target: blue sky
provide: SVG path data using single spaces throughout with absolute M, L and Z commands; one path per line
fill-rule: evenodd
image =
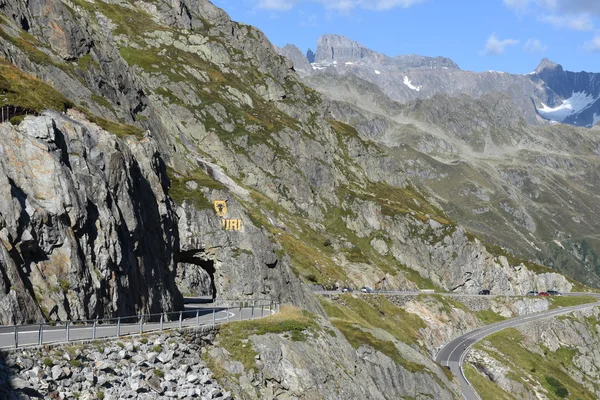
M 292 42 L 305 52 L 309 47 L 315 50 L 318 37 L 327 33 L 342 34 L 376 51 L 392 56 L 403 54 L 416 54 L 428 56 L 444 56 L 453 59 L 462 69 L 475 71 L 496 70 L 514 73 L 527 73 L 533 71 L 543 56 L 561 64 L 568 70 L 600 72 L 600 0 L 341 0 L 212 0 L 214 4 L 228 12 L 234 20 L 256 26 L 263 31 L 273 43 L 279 46 Z

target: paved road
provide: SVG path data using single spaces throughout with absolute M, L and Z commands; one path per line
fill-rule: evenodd
M 414 296 L 423 295 L 429 295 L 433 294 L 440 295 L 447 297 L 483 297 L 487 298 L 494 297 L 523 297 L 526 295 L 516 295 L 494 294 L 484 296 L 477 294 L 451 293 L 442 292 L 426 291 L 376 291 L 369 294 L 376 295 L 387 295 L 385 296 L 396 295 Z M 341 290 L 333 290 L 329 291 L 323 290 L 317 290 L 313 292 L 321 295 L 327 295 L 342 294 Z M 360 291 L 360 290 L 352 291 L 352 294 L 367 294 Z M 566 296 L 575 295 L 574 293 L 567 293 Z M 588 292 L 584 295 L 590 295 Z
M 448 366 L 454 375 L 459 377 L 463 396 L 467 400 L 479 400 L 481 399 L 477 393 L 464 376 L 462 369 L 462 365 L 465 357 L 471 346 L 477 342 L 492 334 L 507 328 L 519 326 L 526 323 L 570 313 L 577 310 L 593 307 L 600 306 L 600 302 L 595 302 L 576 306 L 560 308 L 534 314 L 525 315 L 511 319 L 488 325 L 465 334 L 453 340 L 442 348 L 436 357 L 436 361 L 445 367 Z M 570 293 L 564 295 L 573 296 L 592 296 L 600 298 L 600 294 L 580 293 Z
M 178 328 L 180 324 L 177 313 L 171 315 L 171 321 L 164 321 L 161 326 L 159 318 L 155 318 L 155 322 L 145 322 L 141 325 L 134 320 L 123 319 L 119 325 L 116 320 L 108 324 L 97 324 L 95 331 L 93 324 L 82 325 L 70 324 L 68 333 L 65 325 L 52 326 L 48 325 L 43 325 L 42 339 L 44 344 L 115 337 L 142 332 L 157 331 L 170 328 Z M 217 324 L 230 321 L 247 320 L 269 315 L 269 306 L 263 307 L 234 308 L 216 307 L 194 307 L 189 303 L 182 315 L 181 327 Z M 0 348 L 15 348 L 15 337 L 19 346 L 39 345 L 41 325 L 24 325 L 17 327 L 16 332 L 14 327 L 0 327 Z

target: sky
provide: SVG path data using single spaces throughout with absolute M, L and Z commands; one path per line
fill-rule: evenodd
M 324 34 L 338 34 L 346 36 L 378 52 L 393 56 L 404 54 L 416 54 L 426 56 L 442 56 L 450 58 L 465 70 L 479 71 L 494 70 L 520 74 L 532 72 L 544 57 L 562 65 L 566 70 L 600 72 L 600 0 L 212 0 L 214 4 L 224 9 L 234 20 L 255 26 L 262 30 L 273 44 L 281 47 L 288 43 L 295 44 L 304 52 L 309 48 L 315 52 L 318 38 Z

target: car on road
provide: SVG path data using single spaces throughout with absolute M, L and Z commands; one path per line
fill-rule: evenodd
M 539 292 L 538 294 L 539 296 L 543 296 L 545 297 L 550 296 L 550 294 L 546 292 Z
M 525 295 L 530 296 L 538 296 L 539 294 L 539 292 L 537 291 L 530 291 Z
M 490 295 L 490 293 L 491 293 L 489 289 L 484 289 L 480 291 L 477 293 L 480 295 Z
M 555 290 L 548 290 L 547 293 L 552 296 L 561 296 L 561 293 Z
M 373 293 L 373 289 L 367 286 L 365 286 L 361 288 L 361 292 L 364 293 Z
M 353 292 L 352 288 L 348 287 L 344 287 L 342 290 L 343 293 L 352 292 Z

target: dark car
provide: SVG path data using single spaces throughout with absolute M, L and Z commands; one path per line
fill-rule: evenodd
M 488 289 L 484 289 L 480 291 L 477 293 L 480 295 L 490 295 L 490 290 Z
M 550 294 L 546 292 L 538 292 L 540 293 L 537 295 L 542 296 L 546 297 L 551 295 Z
M 548 290 L 547 293 L 552 296 L 561 296 L 561 293 L 555 290 Z
M 352 288 L 348 287 L 344 287 L 342 290 L 342 292 L 346 293 L 347 292 L 353 292 Z
M 537 291 L 530 291 L 525 295 L 530 296 L 535 296 L 539 295 L 539 292 Z

